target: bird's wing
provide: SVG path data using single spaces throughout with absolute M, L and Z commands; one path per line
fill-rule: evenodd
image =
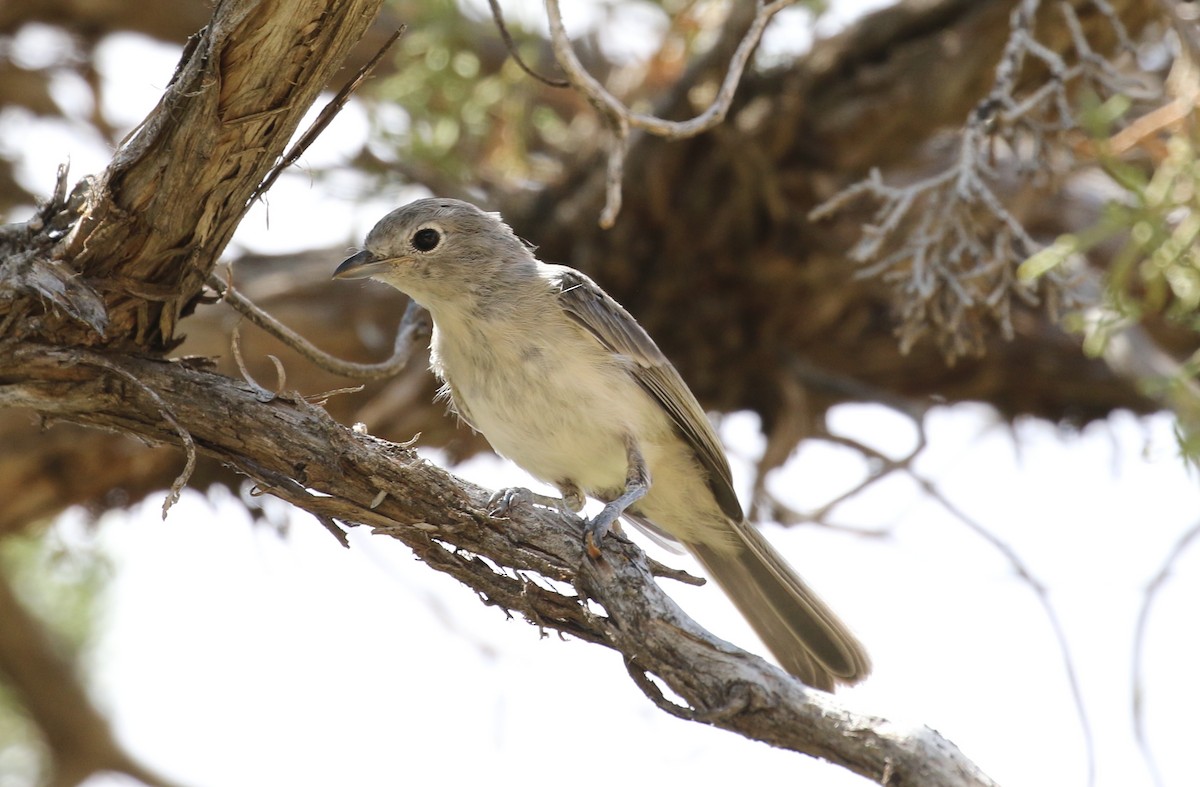
M 560 290 L 559 301 L 564 311 L 597 339 L 607 350 L 632 360 L 634 378 L 665 410 L 707 473 L 709 485 L 722 511 L 736 521 L 742 521 L 743 513 L 732 485 L 731 473 L 724 451 L 705 413 L 677 371 L 646 332 L 626 310 L 585 275 L 564 266 L 548 266 Z

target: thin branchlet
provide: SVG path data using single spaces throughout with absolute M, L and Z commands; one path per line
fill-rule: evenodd
M 634 112 L 586 70 L 576 53 L 565 29 L 558 0 L 545 0 L 553 51 L 570 84 L 583 95 L 605 117 L 611 134 L 606 171 L 606 200 L 599 222 L 601 227 L 612 228 L 620 211 L 624 164 L 628 150 L 631 131 L 637 130 L 669 140 L 679 140 L 694 137 L 720 125 L 727 115 L 747 64 L 769 23 L 776 13 L 791 4 L 793 0 L 756 1 L 755 16 L 732 56 L 725 76 L 713 100 L 705 110 L 689 120 L 671 121 L 656 116 Z
M 1085 88 L 1101 98 L 1120 94 L 1144 98 L 1145 90 L 1121 73 L 1112 59 L 1096 52 L 1072 3 L 1063 1 L 1054 4 L 1071 39 L 1063 55 L 1038 39 L 1035 28 L 1044 0 L 1023 0 L 1011 13 L 1009 35 L 989 93 L 976 104 L 960 130 L 955 159 L 941 172 L 905 186 L 888 185 L 876 171 L 832 197 L 809 214 L 812 219 L 828 218 L 865 198 L 876 206 L 848 256 L 860 266 L 859 277 L 883 280 L 891 290 L 898 317 L 897 336 L 905 353 L 926 336 L 935 340 L 948 360 L 981 353 L 994 329 L 1007 338 L 1014 337 L 1014 301 L 1056 310 L 1075 303 L 1070 269 L 1053 270 L 1033 282 L 1016 276 L 1017 266 L 1044 247 L 1005 203 L 1002 188 L 1014 176 L 1021 187 L 1047 189 L 1076 164 L 1068 136 L 1079 127 L 1073 97 Z M 1106 0 L 1089 1 L 1111 29 L 1120 51 L 1129 51 L 1130 36 Z M 1045 72 L 1046 77 L 1037 86 L 1026 86 L 1026 71 L 1035 68 Z

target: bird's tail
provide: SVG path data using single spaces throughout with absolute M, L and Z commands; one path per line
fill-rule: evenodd
M 808 685 L 831 692 L 837 684 L 855 684 L 870 672 L 870 662 L 863 646 L 824 602 L 800 578 L 756 529 L 747 523 L 730 521 L 729 525 L 736 535 L 732 542 L 720 544 L 690 543 L 686 545 L 725 592 L 785 669 Z

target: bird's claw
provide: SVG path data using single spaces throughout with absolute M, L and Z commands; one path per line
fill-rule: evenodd
M 585 529 L 585 548 L 589 557 L 595 560 L 599 559 L 602 553 L 594 538 L 591 529 Z
M 497 490 L 489 499 L 487 506 L 487 511 L 490 516 L 504 517 L 515 508 L 525 505 L 532 505 L 561 510 L 562 502 L 557 498 L 536 493 L 526 488 L 515 487 Z
M 599 543 L 610 531 L 617 530 L 616 523 L 620 515 L 620 511 L 613 504 L 609 504 L 593 518 L 584 522 L 585 540 L 585 547 L 589 556 L 594 559 L 598 559 L 601 554 Z
M 499 489 L 490 497 L 487 506 L 487 511 L 490 516 L 505 517 L 511 510 L 521 505 L 531 505 L 534 501 L 532 492 L 528 489 L 517 487 Z
M 572 516 L 577 508 L 582 507 L 582 497 L 576 491 L 574 495 L 566 494 L 560 499 L 538 494 L 526 488 L 513 487 L 498 490 L 490 497 L 487 506 L 487 514 L 496 517 L 506 517 L 514 508 L 524 505 L 536 505 L 559 510 L 566 515 Z M 620 533 L 617 523 L 622 509 L 616 504 L 610 503 L 593 518 L 583 520 L 585 548 L 588 555 L 593 559 L 599 559 L 601 555 L 600 543 L 610 531 Z

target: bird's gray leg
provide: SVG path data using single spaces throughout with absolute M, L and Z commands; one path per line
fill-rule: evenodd
M 625 510 L 643 497 L 648 492 L 651 480 L 645 460 L 632 437 L 626 437 L 626 449 L 628 465 L 625 486 L 622 494 L 610 502 L 592 519 L 585 523 L 585 543 L 588 554 L 593 558 L 598 558 L 601 554 L 598 544 Z

